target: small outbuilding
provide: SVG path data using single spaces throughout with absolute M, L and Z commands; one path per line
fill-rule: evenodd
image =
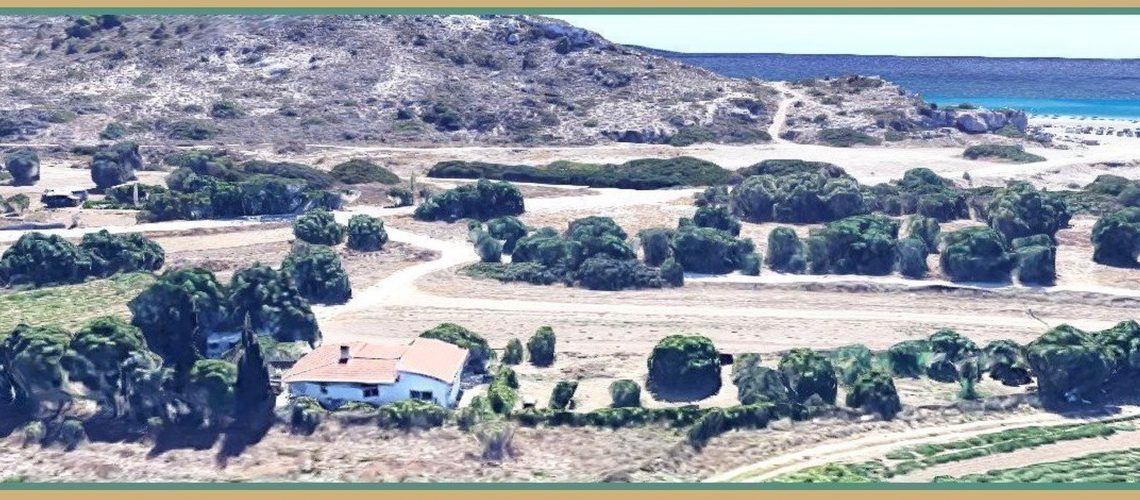
M 349 402 L 360 402 L 378 405 L 409 399 L 428 401 L 446 407 L 454 407 L 460 396 L 463 371 L 468 355 L 467 350 L 441 340 L 426 338 L 417 338 L 409 344 L 377 344 L 361 342 L 326 344 L 299 359 L 282 377 L 282 383 L 287 386 L 290 397 L 312 397 L 326 407 L 335 408 Z

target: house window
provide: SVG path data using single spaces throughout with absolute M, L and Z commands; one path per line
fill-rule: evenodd
M 375 398 L 379 396 L 379 390 L 378 386 L 374 385 L 366 385 L 362 387 L 363 398 Z
M 433 391 L 421 391 L 411 390 L 410 395 L 411 399 L 426 401 L 434 401 Z

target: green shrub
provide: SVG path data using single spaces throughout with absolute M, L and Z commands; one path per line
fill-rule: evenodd
M 896 376 L 911 377 L 917 378 L 925 374 L 926 359 L 931 349 L 929 341 L 925 340 L 907 340 L 891 346 L 886 353 L 887 362 L 892 374 Z
M 407 430 L 416 429 L 428 429 L 442 426 L 447 419 L 449 414 L 448 410 L 434 403 L 417 400 L 404 400 L 382 405 L 379 409 L 378 422 L 380 426 L 386 428 Z
M 33 232 L 29 232 L 20 236 L 17 242 L 0 254 L 0 284 L 30 284 L 37 287 L 49 285 L 73 283 L 82 281 L 93 274 L 94 266 L 91 255 L 59 236 Z
M 1071 215 L 1063 199 L 1045 191 L 1039 191 L 1027 182 L 1017 182 L 995 192 L 986 210 L 987 223 L 1005 237 L 1006 241 L 1041 234 L 1047 235 L 1052 239 L 1058 230 L 1067 226 Z
M 472 429 L 483 447 L 482 458 L 490 460 L 501 460 L 509 456 L 512 452 L 511 444 L 514 436 L 515 426 L 509 423 L 500 421 L 489 421 L 478 425 Z
M 220 134 L 220 130 L 212 121 L 206 120 L 188 119 L 173 122 L 166 126 L 166 131 L 168 138 L 175 140 L 202 141 L 212 139 Z
M 998 340 L 991 342 L 984 347 L 982 351 L 980 368 L 982 372 L 989 373 L 991 378 L 999 381 L 1004 385 L 1015 387 L 1032 383 L 1032 376 L 1026 356 L 1026 352 L 1024 347 L 1011 340 Z
M 719 408 L 715 408 L 710 410 L 703 415 L 692 425 L 687 434 L 688 440 L 691 445 L 698 450 L 704 447 L 710 439 L 722 433 L 726 430 L 726 415 L 724 410 Z
M 69 418 L 62 423 L 59 430 L 59 440 L 64 447 L 66 451 L 71 451 L 77 448 L 83 442 L 87 440 L 86 432 L 82 423 L 78 420 Z
M 502 252 L 509 254 L 513 252 L 518 240 L 526 236 L 531 229 L 516 217 L 512 216 L 502 216 L 487 221 L 487 230 L 490 235 L 496 239 L 503 240 L 502 248 Z
M 23 448 L 35 444 L 37 445 L 42 443 L 46 437 L 46 429 L 42 422 L 38 421 L 27 422 L 21 429 L 20 434 Z
M 719 354 L 711 340 L 706 337 L 697 335 L 671 335 L 658 342 L 648 358 L 648 388 L 655 393 L 697 400 L 719 392 L 721 383 Z
M 578 386 L 578 382 L 573 380 L 561 380 L 555 386 L 551 394 L 549 404 L 549 409 L 560 410 L 564 410 L 573 407 L 573 397 Z
M 733 382 L 737 389 L 737 400 L 744 405 L 750 405 L 759 403 L 782 404 L 787 404 L 790 400 L 784 378 L 780 372 L 762 366 L 756 365 L 746 365 L 733 374 Z
M 681 265 L 674 259 L 670 257 L 663 262 L 660 268 L 659 272 L 662 280 L 671 286 L 676 287 L 683 286 L 684 282 L 684 271 Z
M 332 250 L 325 246 L 300 244 L 295 246 L 283 261 L 281 270 L 290 277 L 298 292 L 310 302 L 321 304 L 344 304 L 353 296 L 348 275 L 341 265 L 340 257 Z
M 502 363 L 511 365 L 520 364 L 523 360 L 524 354 L 522 344 L 517 338 L 511 338 L 507 344 L 502 359 Z
M 834 350 L 831 357 L 833 365 L 838 372 L 841 380 L 845 385 L 851 385 L 863 373 L 871 370 L 873 361 L 873 353 L 865 346 L 861 344 L 853 344 L 839 347 Z
M 1045 161 L 1045 157 L 1025 152 L 1021 145 L 1011 145 L 983 144 L 968 147 L 963 153 L 963 157 L 974 160 L 985 158 L 1007 160 L 1016 163 L 1027 163 Z
M 553 329 L 549 326 L 543 326 L 538 328 L 535 332 L 528 340 L 526 346 L 532 364 L 542 367 L 552 365 L 555 358 L 555 351 L 556 337 Z
M 352 159 L 336 165 L 329 171 L 333 178 L 344 184 L 354 184 L 377 183 L 392 185 L 400 182 L 399 178 L 389 170 L 368 160 Z
M 1034 236 L 1014 239 L 1012 245 L 1017 258 L 1017 277 L 1022 284 L 1052 286 L 1056 279 L 1056 247 L 1051 239 L 1045 233 Z
M 456 419 L 458 427 L 462 430 L 470 430 L 478 424 L 495 418 L 495 414 L 490 405 L 485 397 L 481 395 L 473 397 L 470 404 L 457 412 Z
M 671 245 L 671 240 L 673 236 L 673 231 L 666 228 L 649 228 L 639 232 L 638 236 L 643 252 L 643 257 L 644 261 L 647 265 L 661 267 L 665 260 L 670 258 L 672 252 Z
M 743 275 L 756 276 L 760 274 L 761 268 L 761 258 L 757 252 L 753 252 L 745 255 L 742 259 L 740 265 L 740 270 Z
M 347 239 L 346 246 L 351 249 L 359 251 L 368 252 L 381 250 L 388 240 L 388 235 L 381 219 L 362 214 L 355 214 L 350 219 L 347 228 Z
M 940 257 L 940 268 L 949 280 L 957 282 L 1008 282 L 1013 268 L 1016 264 L 1015 254 L 1008 252 L 999 233 L 987 227 L 968 227 L 943 235 L 943 247 Z
M 860 144 L 867 145 L 879 145 L 881 140 L 862 132 L 849 128 L 827 128 L 819 131 L 817 138 L 826 145 L 836 147 L 849 147 Z
M 428 171 L 428 176 L 440 178 L 491 179 L 548 184 L 581 185 L 598 188 L 607 187 L 630 189 L 656 189 L 681 186 L 695 186 L 725 184 L 732 177 L 732 172 L 704 160 L 684 156 L 670 159 L 644 159 L 632 160 L 619 165 L 603 165 L 558 161 L 543 167 L 520 165 L 506 165 L 480 162 L 448 161 L 438 163 Z
M 897 247 L 897 257 L 899 270 L 902 275 L 909 278 L 922 279 L 928 271 L 927 260 L 927 243 L 917 238 L 909 237 L 899 241 Z
M 672 238 L 673 258 L 688 272 L 711 274 L 724 274 L 740 268 L 744 258 L 755 250 L 750 239 L 737 240 L 728 233 L 712 228 L 706 228 L 689 225 L 680 227 Z
M 298 217 L 293 224 L 293 232 L 296 237 L 306 242 L 318 245 L 338 245 L 344 241 L 346 234 L 346 228 L 335 221 L 333 214 L 327 210 L 319 209 L 313 209 Z
M 1140 250 L 1140 208 L 1133 208 L 1129 207 L 1099 218 L 1092 229 L 1091 240 L 1094 247 L 1093 260 L 1100 264 L 1119 267 L 1137 267 L 1136 255 Z
M 612 402 L 611 407 L 616 408 L 641 407 L 640 393 L 641 391 L 637 383 L 628 379 L 620 379 L 611 383 L 609 390 Z
M 826 222 L 866 212 L 865 200 L 856 181 L 844 173 L 834 173 L 822 168 L 818 171 L 803 172 L 780 175 L 764 174 L 748 176 L 743 182 L 732 189 L 729 195 L 729 205 L 733 213 L 745 220 L 755 222 L 773 221 L 799 223 Z
M 1096 399 L 1095 395 L 1103 389 L 1105 381 L 1114 369 L 1109 350 L 1092 335 L 1068 325 L 1061 325 L 1048 331 L 1026 346 L 1027 359 L 1036 377 L 1042 402 L 1049 406 L 1087 399 Z
M 815 395 L 827 404 L 834 404 L 837 390 L 837 377 L 832 363 L 825 357 L 810 349 L 800 348 L 791 350 L 781 357 L 778 367 L 786 382 L 794 402 L 805 403 Z
M 291 432 L 298 434 L 309 435 L 313 433 L 319 426 L 323 418 L 325 411 L 316 400 L 308 397 L 298 397 L 291 401 L 289 407 L 289 423 Z
M 165 252 L 158 244 L 139 233 L 113 234 L 104 229 L 98 232 L 85 234 L 79 246 L 80 250 L 90 255 L 92 271 L 95 275 L 104 277 L 119 273 L 126 273 L 144 271 L 156 271 L 164 265 Z
M 926 248 L 926 254 L 935 253 L 939 252 L 939 241 L 941 230 L 937 219 L 916 214 L 909 217 L 906 223 L 906 231 L 909 238 L 915 238 L 923 242 Z
M 452 222 L 465 218 L 471 218 L 482 220 L 508 215 L 518 215 L 524 212 L 524 201 L 521 192 L 512 184 L 505 182 L 492 182 L 481 178 L 476 184 L 460 186 L 431 197 L 416 208 L 414 215 L 416 219 L 427 221 L 443 221 Z
M 808 241 L 810 269 L 813 274 L 851 274 L 884 275 L 892 272 L 896 258 L 898 222 L 880 215 L 859 215 L 829 223 L 822 228 L 813 229 Z
M 138 145 L 132 142 L 122 142 L 101 149 L 94 155 L 89 167 L 91 174 L 92 181 L 96 184 L 96 188 L 101 191 L 111 187 L 137 179 L 136 170 L 142 169 L 142 158 L 140 154 Z
M 846 397 L 846 405 L 853 408 L 858 408 L 878 414 L 886 420 L 890 420 L 901 411 L 901 405 L 896 388 L 890 375 L 878 370 L 868 370 L 862 372 L 852 381 L 851 388 Z
M 492 410 L 496 413 L 502 415 L 509 415 L 515 406 L 518 397 L 517 392 L 518 385 L 517 378 L 513 370 L 505 366 L 501 366 L 495 372 L 492 380 L 488 388 L 488 402 Z
M 741 228 L 741 224 L 725 206 L 706 206 L 698 208 L 692 220 L 695 225 L 699 227 L 707 227 L 721 230 L 734 236 L 738 236 Z
M 799 238 L 793 229 L 785 226 L 774 228 L 768 235 L 768 266 L 773 270 L 778 272 L 799 274 L 805 271 L 807 266 L 806 246 Z

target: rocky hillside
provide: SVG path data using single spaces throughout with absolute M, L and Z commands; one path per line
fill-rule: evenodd
M 781 129 L 783 138 L 797 142 L 845 145 L 908 141 L 970 142 L 976 140 L 994 141 L 994 135 L 1015 139 L 1026 137 L 1027 117 L 1021 110 L 988 110 L 966 105 L 952 108 L 940 108 L 923 100 L 920 96 L 879 78 L 852 75 L 835 78 L 790 82 L 787 88 L 793 100 Z
M 0 17 L 0 142 L 87 144 L 103 140 L 129 139 L 151 144 L 197 143 L 216 144 L 362 143 L 404 145 L 453 144 L 585 144 L 609 141 L 692 143 L 704 141 L 763 142 L 779 97 L 765 82 L 732 79 L 609 42 L 595 34 L 552 19 L 527 16 L 323 16 L 301 17 L 217 16 L 115 16 L 47 17 Z

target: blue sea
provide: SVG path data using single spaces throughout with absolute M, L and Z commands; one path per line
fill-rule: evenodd
M 795 80 L 852 74 L 877 75 L 920 94 L 927 100 L 941 105 L 967 103 L 988 107 L 1015 107 L 1033 114 L 1127 118 L 1140 118 L 1140 59 L 985 58 L 977 57 L 915 57 L 836 55 L 738 54 L 689 54 L 665 52 L 661 54 L 732 77 L 756 77 L 768 80 Z

